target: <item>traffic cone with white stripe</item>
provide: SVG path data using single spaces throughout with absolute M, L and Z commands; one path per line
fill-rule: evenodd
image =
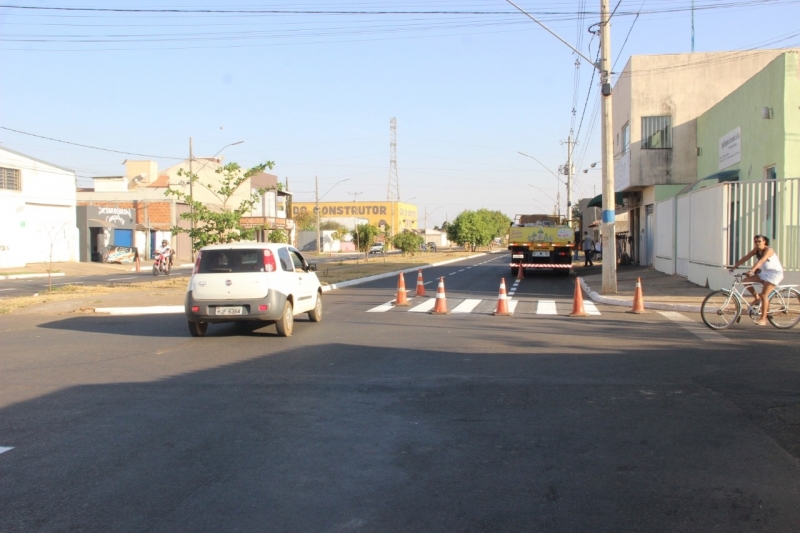
M 397 290 L 397 294 L 394 306 L 408 306 L 409 304 L 407 297 L 404 279 L 404 275 L 401 271 L 398 278 Z
M 637 282 L 636 282 L 632 308 L 628 313 L 639 314 L 646 313 L 644 306 L 643 296 L 641 282 L 641 278 L 637 278 Z
M 524 270 L 524 268 L 522 262 L 519 263 L 517 277 L 516 279 L 520 280 L 525 279 Z
M 426 297 L 426 295 L 423 278 L 422 270 L 419 268 L 418 273 L 416 292 L 416 296 Z
M 501 282 L 499 292 L 498 301 L 494 315 L 497 316 L 509 316 L 512 314 L 509 310 L 508 304 L 508 300 L 504 278 L 501 278 Z
M 449 311 L 447 309 L 445 292 L 444 283 L 444 278 L 440 277 L 439 283 L 438 285 L 435 304 L 434 309 L 429 313 L 434 314 L 449 314 Z
M 574 298 L 573 307 L 572 311 L 569 316 L 572 317 L 585 317 L 590 315 L 585 312 L 581 286 L 581 278 L 576 278 Z

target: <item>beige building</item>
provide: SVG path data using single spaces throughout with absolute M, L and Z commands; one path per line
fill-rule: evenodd
M 697 181 L 697 119 L 781 54 L 784 50 L 755 50 L 757 51 L 632 56 L 619 76 L 613 91 L 613 131 L 615 191 L 623 193 L 623 202 L 629 211 L 632 260 L 643 265 L 653 265 L 655 257 L 653 208 L 656 202 L 675 196 L 684 186 Z

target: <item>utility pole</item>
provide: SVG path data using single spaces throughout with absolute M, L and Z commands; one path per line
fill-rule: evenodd
M 195 223 L 194 216 L 194 208 L 193 204 L 194 200 L 193 193 L 193 152 L 192 138 L 190 136 L 189 145 L 189 195 L 191 199 L 190 209 L 191 219 L 191 236 L 190 240 L 191 260 L 193 262 L 195 261 L 194 244 L 193 238 L 194 238 Z
M 611 55 L 609 5 L 609 0 L 601 0 L 601 20 L 600 24 L 601 38 L 601 54 L 599 67 L 601 83 L 602 127 L 602 243 L 602 293 L 617 294 L 615 229 L 615 199 L 613 137 L 611 87 Z
M 319 195 L 318 178 L 319 177 L 315 176 L 315 202 L 316 224 L 316 248 L 317 254 L 321 254 L 320 242 L 321 238 L 320 225 L 320 218 Z
M 572 160 L 574 143 L 572 139 L 572 134 L 570 133 L 566 142 L 567 146 L 567 163 L 559 168 L 559 172 L 567 177 L 566 186 L 567 211 L 565 215 L 568 220 L 571 220 L 571 212 L 572 198 L 571 193 L 572 183 L 572 179 L 574 171 L 574 166 Z

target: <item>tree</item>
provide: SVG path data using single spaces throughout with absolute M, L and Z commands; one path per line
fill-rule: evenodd
M 180 214 L 181 219 L 193 221 L 193 227 L 189 229 L 173 226 L 172 234 L 185 233 L 189 234 L 193 249 L 197 250 L 207 245 L 233 242 L 254 238 L 255 229 L 242 227 L 241 218 L 249 212 L 264 193 L 264 189 L 252 192 L 234 208 L 227 204 L 242 185 L 247 184 L 252 176 L 274 166 L 273 162 L 269 161 L 243 172 L 237 163 L 232 162 L 220 167 L 215 171 L 220 177 L 217 183 L 200 183 L 198 174 L 179 169 L 178 175 L 187 178 L 195 187 L 202 186 L 210 192 L 219 200 L 219 204 L 211 206 L 196 200 L 191 194 L 168 187 L 164 195 L 173 196 L 191 206 L 190 212 Z
M 316 231 L 316 219 L 314 214 L 308 211 L 302 211 L 293 216 L 295 226 L 298 231 Z
M 273 243 L 288 243 L 288 235 L 284 230 L 280 229 L 276 229 L 271 231 L 268 236 L 268 242 Z
M 55 250 L 57 245 L 66 241 L 67 237 L 67 228 L 69 224 L 66 221 L 60 224 L 56 223 L 48 226 L 43 226 L 40 230 L 45 233 L 47 239 L 48 249 L 46 260 L 46 268 L 48 283 L 48 290 L 52 292 L 52 275 L 54 271 L 54 266 Z
M 380 228 L 371 224 L 361 224 L 356 226 L 355 230 L 353 232 L 353 236 L 359 251 L 364 252 L 367 259 L 368 259 L 368 252 L 374 241 L 376 236 L 380 234 Z
M 401 251 L 404 256 L 408 254 L 413 255 L 419 250 L 421 245 L 424 244 L 424 237 L 415 233 L 407 231 L 403 231 L 393 237 L 392 242 L 393 246 Z
M 485 246 L 495 238 L 504 236 L 512 220 L 500 211 L 490 211 L 486 209 L 475 211 L 466 210 L 459 214 L 447 227 L 448 239 L 462 246 L 467 246 L 474 252 L 478 246 Z

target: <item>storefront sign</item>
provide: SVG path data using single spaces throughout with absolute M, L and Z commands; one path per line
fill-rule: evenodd
M 719 139 L 719 170 L 722 170 L 735 164 L 741 162 L 741 128 L 738 127 Z
M 133 208 L 107 207 L 87 206 L 87 213 L 90 221 L 100 221 L 105 222 L 106 227 L 125 228 L 133 228 L 135 224 L 135 211 Z

